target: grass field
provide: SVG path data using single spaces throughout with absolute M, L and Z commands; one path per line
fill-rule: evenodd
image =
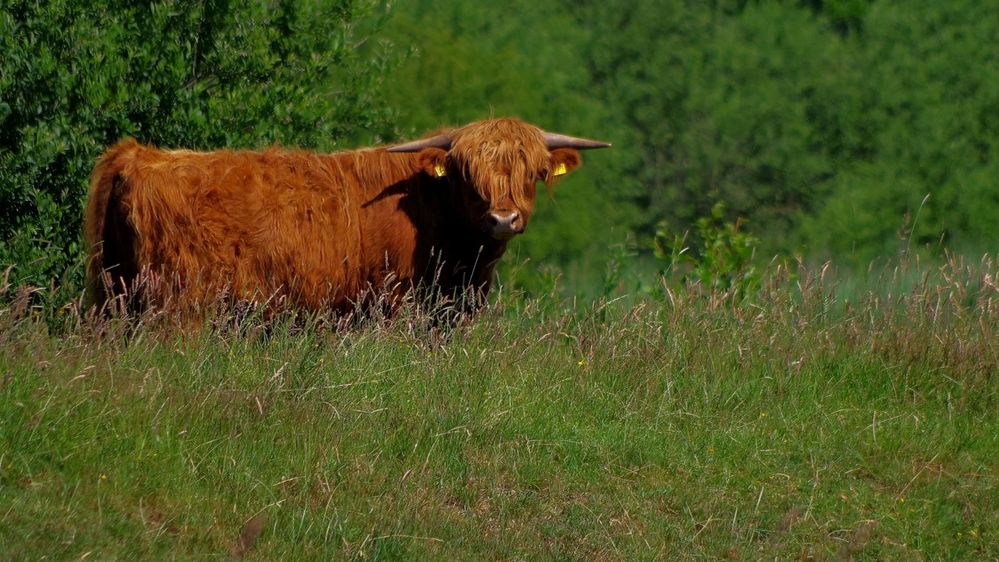
M 246 558 L 251 559 L 787 559 L 997 559 L 999 547 L 999 265 L 988 259 L 970 266 L 956 262 L 921 272 L 886 270 L 846 297 L 841 285 L 819 272 L 771 272 L 759 294 L 736 305 L 730 295 L 670 287 L 656 296 L 583 304 L 552 297 L 531 300 L 501 293 L 490 308 L 446 337 L 435 336 L 418 313 L 338 331 L 318 319 L 204 329 L 193 334 L 121 319 L 97 327 L 72 319 L 44 320 L 11 289 L 0 309 L 0 559 Z

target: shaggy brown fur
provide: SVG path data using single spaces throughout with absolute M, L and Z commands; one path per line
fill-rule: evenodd
M 477 122 L 449 131 L 453 141 L 450 151 L 430 147 L 416 153 L 391 153 L 379 148 L 323 154 L 273 148 L 262 152 L 221 150 L 212 152 L 168 151 L 143 146 L 130 138 L 108 149 L 95 166 L 85 218 L 85 239 L 90 252 L 87 272 L 89 304 L 101 307 L 114 295 L 132 294 L 132 306 L 197 306 L 222 294 L 238 300 L 260 301 L 277 298 L 300 308 L 346 310 L 376 294 L 390 293 L 394 301 L 413 288 L 429 289 L 451 299 L 469 288 L 483 296 L 489 289 L 495 266 L 508 242 L 490 236 L 486 218 L 490 212 L 517 211 L 526 225 L 533 208 L 537 181 L 552 183 L 557 165 L 571 169 L 580 163 L 579 153 L 573 149 L 547 150 L 541 129 L 508 117 Z M 442 179 L 435 171 L 440 165 L 448 172 Z

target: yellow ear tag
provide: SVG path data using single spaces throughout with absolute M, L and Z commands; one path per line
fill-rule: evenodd
M 553 171 L 553 176 L 558 176 L 565 175 L 567 172 L 567 168 L 565 164 L 563 163 L 559 163 L 555 168 L 554 173 Z
M 437 177 L 441 178 L 446 176 L 446 171 L 444 166 L 440 164 L 435 164 L 434 167 L 434 171 Z

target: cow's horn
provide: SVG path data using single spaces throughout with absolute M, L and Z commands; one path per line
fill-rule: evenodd
M 387 149 L 388 152 L 417 152 L 425 148 L 440 148 L 445 150 L 449 150 L 452 142 L 450 136 L 446 134 L 441 134 L 432 137 L 421 139 L 398 145 L 393 146 Z
M 606 142 L 559 134 L 555 133 L 545 132 L 545 141 L 549 150 L 560 148 L 592 149 L 609 147 L 612 145 Z

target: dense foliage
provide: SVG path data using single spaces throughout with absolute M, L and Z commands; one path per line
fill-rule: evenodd
M 721 202 L 728 220 L 759 241 L 758 259 L 781 253 L 858 265 L 900 252 L 995 251 L 999 238 L 999 60 L 994 49 L 999 30 L 996 2 L 918 0 L 902 4 L 880 0 L 585 2 L 484 2 L 411 0 L 390 6 L 371 0 L 250 2 L 175 0 L 147 3 L 58 1 L 43 3 L 0 0 L 0 265 L 17 264 L 14 280 L 42 286 L 62 277 L 73 287 L 80 273 L 80 216 L 90 168 L 103 147 L 126 135 L 170 147 L 260 147 L 275 143 L 329 149 L 419 134 L 426 130 L 495 115 L 516 115 L 549 129 L 611 140 L 615 148 L 584 155 L 585 165 L 549 195 L 542 194 L 529 233 L 513 245 L 511 263 L 524 263 L 516 278 L 539 280 L 537 264 L 553 264 L 573 278 L 598 282 L 614 244 L 630 244 L 629 253 L 653 258 L 657 234 L 698 242 L 697 225 Z

